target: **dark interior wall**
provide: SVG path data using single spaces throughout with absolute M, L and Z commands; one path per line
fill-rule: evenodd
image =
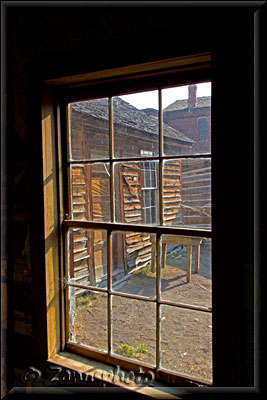
M 229 278 L 229 296 L 225 299 L 225 308 L 233 306 L 241 312 L 237 320 L 230 316 L 225 333 L 227 340 L 234 328 L 235 343 L 238 348 L 233 357 L 234 367 L 229 363 L 229 370 L 222 373 L 222 381 L 228 375 L 229 385 L 253 385 L 253 279 L 253 90 L 253 21 L 255 9 L 244 7 L 185 8 L 181 7 L 76 7 L 15 7 L 6 8 L 7 60 L 7 171 L 2 172 L 7 178 L 7 250 L 1 266 L 7 266 L 5 275 L 9 296 L 8 325 L 4 326 L 10 356 L 4 359 L 4 371 L 9 387 L 24 385 L 20 376 L 29 365 L 41 365 L 45 352 L 46 340 L 44 336 L 45 317 L 39 314 L 45 302 L 45 288 L 38 286 L 38 282 L 44 273 L 43 259 L 39 256 L 43 250 L 42 181 L 42 153 L 40 105 L 40 80 L 45 79 L 178 56 L 212 50 L 213 54 L 214 95 L 220 96 L 215 103 L 217 113 L 213 123 L 215 167 L 217 175 L 213 191 L 222 195 L 213 221 L 215 232 L 223 221 L 226 209 L 229 214 L 229 222 L 213 245 L 219 251 L 226 247 L 233 258 L 229 263 L 229 268 L 234 266 L 233 281 Z M 227 154 L 222 154 L 217 145 L 222 140 L 227 142 Z M 214 282 L 215 288 L 225 294 L 219 282 Z M 224 321 L 214 321 L 216 328 L 221 329 Z M 215 255 L 213 259 L 221 265 L 221 255 Z M 238 155 L 242 146 L 242 160 Z M 223 303 L 218 307 L 223 311 Z M 227 201 L 224 197 L 227 189 Z

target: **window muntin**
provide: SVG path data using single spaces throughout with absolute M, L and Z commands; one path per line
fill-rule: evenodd
M 161 317 L 165 307 L 171 307 L 171 310 L 177 309 L 182 309 L 185 313 L 189 310 L 194 310 L 201 313 L 206 312 L 211 318 L 211 310 L 210 303 L 204 304 L 199 300 L 184 302 L 184 299 L 173 300 L 161 295 L 164 291 L 163 282 L 165 278 L 165 271 L 161 267 L 160 255 L 162 252 L 164 227 L 168 232 L 168 227 L 167 218 L 165 218 L 164 207 L 168 204 L 164 197 L 164 193 L 168 193 L 164 188 L 164 174 L 168 172 L 168 169 L 182 162 L 181 155 L 179 151 L 170 158 L 163 153 L 164 124 L 158 124 L 158 141 L 159 155 L 153 155 L 153 160 L 149 160 L 151 153 L 147 150 L 139 151 L 133 160 L 128 152 L 126 157 L 122 157 L 118 160 L 114 157 L 116 145 L 114 139 L 113 107 L 112 106 L 113 98 L 109 99 L 109 113 L 108 117 L 109 125 L 109 155 L 108 162 L 103 164 L 108 166 L 108 173 L 110 181 L 110 221 L 100 220 L 93 220 L 83 223 L 83 219 L 76 219 L 75 224 L 70 220 L 66 221 L 65 226 L 74 229 L 72 225 L 80 229 L 87 227 L 95 230 L 103 224 L 103 232 L 105 228 L 106 244 L 106 248 L 104 251 L 106 254 L 106 282 L 99 285 L 95 282 L 90 281 L 84 285 L 78 284 L 74 284 L 71 279 L 67 282 L 67 286 L 84 289 L 85 294 L 90 291 L 107 295 L 107 311 L 105 315 L 107 338 L 107 351 L 110 357 L 121 352 L 120 357 L 125 358 L 129 358 L 127 354 L 122 352 L 123 344 L 131 346 L 126 343 L 114 344 L 113 339 L 114 329 L 117 328 L 113 318 L 114 311 L 114 305 L 119 298 L 126 299 L 125 304 L 135 303 L 140 304 L 145 299 L 144 290 L 140 295 L 140 290 L 144 289 L 140 285 L 129 290 L 124 290 L 124 288 L 119 288 L 114 284 L 115 276 L 114 271 L 116 270 L 114 256 L 116 246 L 113 244 L 117 242 L 125 243 L 127 235 L 127 229 L 120 224 L 129 224 L 133 226 L 128 232 L 128 239 L 138 233 L 138 224 L 142 225 L 147 223 L 147 232 L 142 229 L 140 233 L 144 236 L 149 235 L 153 246 L 149 252 L 141 246 L 140 249 L 148 252 L 141 254 L 150 258 L 149 272 L 152 276 L 154 290 L 152 295 L 147 297 L 147 302 L 154 307 L 154 312 L 155 322 L 154 326 L 155 340 L 155 348 L 153 365 L 157 368 L 163 368 L 168 370 L 187 375 L 200 380 L 211 377 L 211 366 L 212 362 L 211 349 L 211 340 L 209 343 L 209 352 L 210 356 L 207 369 L 210 370 L 208 374 L 203 370 L 202 376 L 198 371 L 195 375 L 194 369 L 185 371 L 172 367 L 167 363 L 162 362 L 165 349 L 162 348 L 162 343 L 160 339 L 160 332 L 162 332 Z M 138 180 L 132 179 L 131 194 L 142 196 L 142 192 L 151 191 L 155 192 L 158 186 L 157 202 L 154 199 L 155 207 L 152 201 L 152 196 L 148 199 L 144 196 L 144 202 L 140 204 L 143 211 L 150 208 L 150 216 L 141 218 L 139 221 L 125 221 L 122 217 L 118 218 L 117 207 L 121 212 L 123 200 L 118 205 L 118 192 L 116 188 L 116 182 L 121 186 L 122 179 L 117 179 L 119 170 L 122 165 L 130 167 L 137 170 L 138 165 L 138 174 L 140 174 L 142 169 L 146 171 Z M 71 336 L 71 330 L 70 325 L 66 328 L 67 334 L 67 341 L 78 344 L 74 336 Z M 210 230 L 197 233 L 197 237 L 206 240 L 206 235 L 210 238 Z M 142 354 L 133 361 L 136 363 L 146 363 L 145 358 Z M 196 231 L 189 229 L 186 233 L 186 238 L 193 238 Z M 156 223 L 153 224 L 152 210 L 154 207 L 157 211 L 156 216 Z M 92 341 L 91 345 L 89 339 L 89 343 L 83 343 L 89 348 L 97 348 Z M 205 332 L 201 331 L 198 335 L 198 342 L 202 340 Z M 161 115 L 162 107 L 159 107 L 158 115 L 159 115 L 158 121 L 162 120 Z M 124 257 L 124 269 L 127 262 L 127 253 Z M 94 165 L 93 161 L 88 160 L 88 162 L 83 164 Z M 210 154 L 209 157 L 205 156 L 206 161 L 210 163 Z M 136 320 L 136 324 L 142 324 L 141 320 Z M 137 188 L 136 181 L 139 185 L 139 191 L 135 189 Z M 161 91 L 157 94 L 161 100 Z M 157 165 L 157 174 L 155 174 L 155 165 Z M 179 231 L 177 231 L 175 237 L 179 237 Z M 72 315 L 66 319 L 72 321 Z M 137 348 L 135 347 L 134 353 L 137 354 Z M 185 161 L 190 162 L 190 159 L 185 158 Z M 193 329 L 193 325 L 189 323 L 189 326 Z M 176 280 L 180 279 L 177 273 Z M 183 226 L 180 222 L 177 226 Z M 208 224 L 208 228 L 211 228 L 211 224 Z M 192 256 L 191 258 L 191 270 L 192 268 Z M 72 160 L 69 165 L 73 165 Z M 121 248 L 118 244 L 116 248 Z M 146 266 L 142 266 L 141 271 Z M 150 366 L 151 361 L 147 361 Z M 146 174 L 149 170 L 150 175 Z M 191 228 L 196 227 L 192 224 Z M 185 328 L 184 336 L 187 330 Z M 138 294 L 135 289 L 139 290 Z

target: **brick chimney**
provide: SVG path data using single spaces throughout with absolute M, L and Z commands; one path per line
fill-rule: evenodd
M 196 99 L 197 87 L 194 83 L 194 85 L 189 85 L 188 88 L 188 107 L 195 107 L 196 105 Z

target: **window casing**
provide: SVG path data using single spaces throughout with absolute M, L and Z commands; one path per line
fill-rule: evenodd
M 70 172 L 72 167 L 80 162 L 65 159 L 67 147 L 64 136 L 68 130 L 65 127 L 64 118 L 68 118 L 64 104 L 68 104 L 71 100 L 68 96 L 61 107 L 60 119 L 62 130 L 61 134 L 62 140 L 61 155 L 64 167 L 62 175 L 62 182 L 61 203 L 64 209 L 62 245 L 64 249 L 62 260 L 62 269 L 64 285 L 62 289 L 65 296 L 62 300 L 62 325 L 64 323 L 62 330 L 66 332 L 66 336 L 62 335 L 62 341 L 65 349 L 103 361 L 113 365 L 121 365 L 125 368 L 136 370 L 141 367 L 153 371 L 158 379 L 179 381 L 185 379 L 190 379 L 209 384 L 210 382 L 185 375 L 166 370 L 160 366 L 160 307 L 170 307 L 195 310 L 201 312 L 210 313 L 212 308 L 200 306 L 175 303 L 161 298 L 161 255 L 162 249 L 161 234 L 176 235 L 189 238 L 193 237 L 200 238 L 204 237 L 211 238 L 211 229 L 204 229 L 186 228 L 179 226 L 171 227 L 164 223 L 163 201 L 162 194 L 163 167 L 165 162 L 189 157 L 182 155 L 164 156 L 163 148 L 162 110 L 161 87 L 159 84 L 159 155 L 151 157 L 136 157 L 129 160 L 141 163 L 143 186 L 142 192 L 144 200 L 142 208 L 146 215 L 143 224 L 126 224 L 116 220 L 114 201 L 115 197 L 114 178 L 114 166 L 116 162 L 127 162 L 130 158 L 113 159 L 114 145 L 112 123 L 112 96 L 109 92 L 109 109 L 110 113 L 109 120 L 109 158 L 94 160 L 87 160 L 87 164 L 102 162 L 109 163 L 110 185 L 110 220 L 102 222 L 96 221 L 85 221 L 73 219 L 71 200 L 71 177 Z M 154 236 L 156 280 L 156 297 L 151 299 L 132 294 L 128 295 L 116 292 L 112 286 L 112 236 L 113 232 L 133 232 L 148 233 Z M 155 334 L 156 349 L 154 366 L 120 357 L 112 352 L 111 310 L 112 306 L 112 296 L 122 297 L 139 301 L 146 301 L 155 304 L 156 321 Z M 95 349 L 72 342 L 69 330 L 70 323 L 69 318 L 70 292 L 70 288 L 83 288 L 96 291 L 105 294 L 107 301 L 107 340 L 108 344 L 106 353 Z M 106 271 L 107 277 L 107 288 L 101 288 L 94 285 L 81 285 L 72 282 L 69 273 L 70 262 L 68 261 L 70 256 L 69 250 L 70 232 L 76 229 L 95 230 L 103 229 L 106 233 L 107 257 Z M 154 192 L 158 187 L 160 192 L 158 206 L 152 206 L 154 196 Z M 159 164 L 158 180 L 155 173 L 155 161 Z M 130 84 L 129 89 L 125 88 L 121 93 L 130 93 Z M 207 155 L 197 157 L 210 159 L 211 154 Z M 151 195 L 148 201 L 145 193 L 149 191 Z M 144 211 L 149 208 L 149 215 Z M 68 193 L 68 200 L 66 203 L 66 193 Z M 158 210 L 159 216 L 153 209 Z M 159 224 L 155 224 L 158 218 Z M 177 83 L 174 78 L 173 84 Z

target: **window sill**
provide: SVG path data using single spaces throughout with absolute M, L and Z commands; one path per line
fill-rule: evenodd
M 140 375 L 136 374 L 135 379 L 130 379 L 130 373 L 113 367 L 95 360 L 85 358 L 79 355 L 73 354 L 66 352 L 60 352 L 47 360 L 47 361 L 52 364 L 77 372 L 77 377 L 79 373 L 84 374 L 82 377 L 88 376 L 90 381 L 101 380 L 104 384 L 101 388 L 104 386 L 104 390 L 114 389 L 109 386 L 113 384 L 115 388 L 129 390 L 138 394 L 148 396 L 157 399 L 181 399 L 180 395 L 186 394 L 188 392 L 183 388 L 169 387 L 159 382 L 152 380 L 145 383 L 144 382 Z M 89 389 L 90 382 L 87 387 L 83 386 L 84 390 Z M 108 387 L 105 388 L 105 383 Z M 141 381 L 139 384 L 137 380 Z M 125 378 L 123 374 L 123 373 L 125 373 Z

